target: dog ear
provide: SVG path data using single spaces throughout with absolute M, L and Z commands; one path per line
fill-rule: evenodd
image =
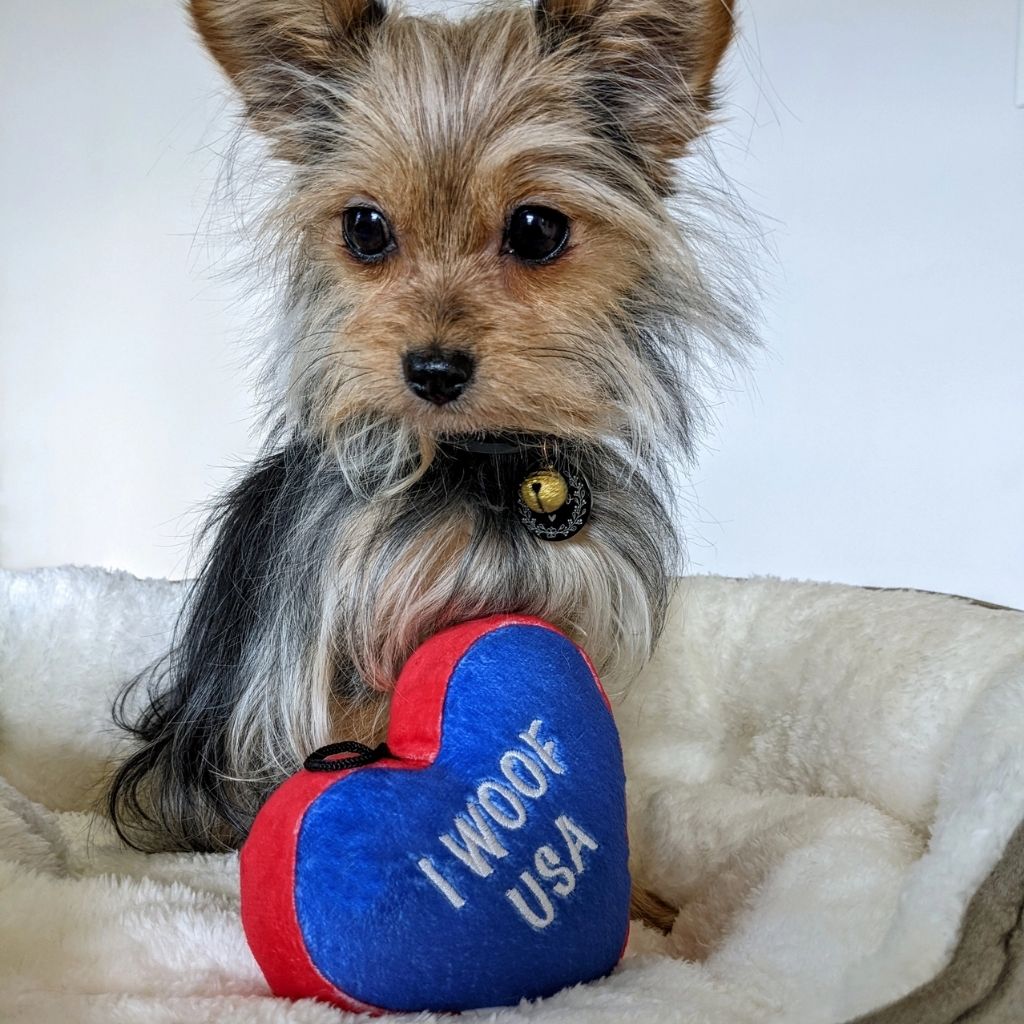
M 380 0 L 188 0 L 193 22 L 205 45 L 234 84 L 245 103 L 249 117 L 255 126 L 272 134 L 285 118 L 301 117 L 309 103 L 301 84 L 321 77 L 340 79 L 377 26 L 385 19 L 386 11 Z
M 733 34 L 733 0 L 537 0 L 537 19 L 544 41 L 549 48 L 571 47 L 594 80 L 595 98 L 650 163 L 648 169 L 658 186 L 666 187 L 671 178 L 669 162 L 683 154 L 689 142 L 707 127 L 709 114 L 715 105 L 714 75 Z

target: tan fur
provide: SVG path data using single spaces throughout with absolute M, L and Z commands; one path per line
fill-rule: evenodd
M 677 908 L 673 907 L 651 891 L 634 884 L 631 891 L 630 914 L 631 919 L 640 921 L 648 926 L 666 934 L 670 932 L 679 912 Z
M 325 30 L 319 2 L 260 0 L 245 4 L 193 0 L 196 23 L 212 51 L 239 86 L 257 126 L 271 134 L 280 154 L 300 165 L 291 201 L 277 214 L 282 233 L 293 238 L 298 263 L 321 268 L 325 303 L 347 311 L 338 324 L 324 327 L 294 364 L 293 382 L 328 438 L 338 423 L 366 412 L 395 416 L 426 435 L 503 430 L 538 431 L 585 439 L 616 432 L 650 414 L 642 405 L 652 390 L 643 366 L 624 345 L 614 322 L 628 313 L 621 299 L 635 291 L 651 259 L 666 260 L 678 251 L 675 228 L 656 194 L 669 188 L 670 162 L 705 125 L 710 77 L 732 26 L 728 7 L 717 0 L 548 5 L 555 24 L 588 9 L 581 28 L 558 45 L 544 42 L 545 17 L 523 6 L 500 6 L 460 23 L 392 16 L 354 42 L 339 26 L 365 23 L 370 4 L 329 4 L 331 31 Z M 433 344 L 468 351 L 478 360 L 475 382 L 461 401 L 439 409 L 427 406 L 404 387 L 399 364 L 404 351 Z M 500 254 L 503 227 L 512 208 L 526 201 L 554 206 L 571 216 L 572 238 L 568 251 L 549 267 L 526 267 Z M 345 206 L 368 201 L 383 211 L 393 225 L 399 249 L 381 265 L 362 265 L 346 253 L 338 223 Z M 326 159 L 302 149 L 302 92 L 313 87 L 318 111 L 334 108 L 336 137 Z M 614 117 L 640 155 L 631 165 L 595 127 L 617 95 Z M 266 71 L 268 59 L 291 63 L 295 78 L 289 85 Z M 318 380 L 308 394 L 311 365 Z
M 250 118 L 299 169 L 291 202 L 278 213 L 282 234 L 293 239 L 296 263 L 321 267 L 324 305 L 347 310 L 339 324 L 323 325 L 293 363 L 292 386 L 327 438 L 339 423 L 365 413 L 400 418 L 427 439 L 447 432 L 539 431 L 587 440 L 603 434 L 635 433 L 656 414 L 643 406 L 654 389 L 641 362 L 625 348 L 614 322 L 629 313 L 621 298 L 635 291 L 649 261 L 679 253 L 674 226 L 656 196 L 670 188 L 671 162 L 704 127 L 714 69 L 731 34 L 731 0 L 545 0 L 536 12 L 525 4 L 482 5 L 479 13 L 461 23 L 388 14 L 368 0 L 191 0 L 199 33 L 246 100 Z M 527 201 L 556 206 L 572 218 L 570 249 L 550 267 L 525 267 L 499 254 L 503 228 L 511 209 Z M 406 350 L 433 345 L 469 351 L 477 360 L 476 380 L 461 401 L 433 409 L 408 392 L 399 365 Z M 338 225 L 342 209 L 366 200 L 379 207 L 393 224 L 399 249 L 380 266 L 361 265 L 345 251 Z M 595 117 L 619 128 L 639 156 L 631 165 L 598 129 Z M 337 131 L 327 159 L 302 143 L 311 119 L 318 133 Z
M 196 27 L 210 52 L 242 92 L 249 92 L 253 86 L 249 76 L 261 74 L 270 63 L 279 61 L 319 70 L 329 69 L 348 47 L 353 28 L 366 18 L 373 5 L 362 0 L 190 0 L 190 8 Z
M 682 155 L 690 141 L 706 127 L 706 117 L 714 102 L 712 79 L 733 32 L 733 0 L 674 0 L 665 4 L 649 0 L 542 0 L 542 9 L 547 11 L 558 32 L 576 43 L 580 55 L 597 81 L 615 81 L 623 86 L 611 101 L 630 136 L 654 158 L 647 171 L 662 190 L 670 187 L 671 173 L 668 162 Z

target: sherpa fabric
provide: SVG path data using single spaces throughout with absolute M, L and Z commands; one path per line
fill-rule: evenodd
M 857 1019 L 872 1024 L 1006 1024 L 1024 1019 L 1020 972 L 1024 797 L 1024 616 L 936 596 L 825 585 L 696 578 L 682 581 L 657 658 L 625 694 L 611 694 L 623 743 L 634 873 L 682 911 L 666 938 L 634 925 L 627 956 L 611 977 L 520 1007 L 462 1014 L 463 1021 L 689 1022 L 707 1024 L 836 1024 Z M 120 741 L 109 723 L 109 704 L 120 682 L 161 651 L 182 594 L 175 584 L 82 569 L 0 574 L 0 787 L 0 1019 L 6 1022 L 328 1024 L 354 1018 L 323 1004 L 272 999 L 245 943 L 238 914 L 236 855 L 143 855 L 124 850 L 88 806 Z

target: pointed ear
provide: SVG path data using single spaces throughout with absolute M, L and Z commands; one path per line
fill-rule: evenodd
M 688 143 L 707 127 L 709 114 L 714 106 L 713 78 L 733 33 L 733 0 L 538 0 L 537 14 L 542 36 L 550 48 L 572 47 L 593 79 L 599 103 L 618 121 L 617 125 L 650 161 L 649 170 L 659 187 L 665 187 L 671 177 L 669 162 L 684 153 Z
M 303 76 L 337 75 L 344 70 L 346 58 L 354 53 L 386 15 L 381 0 L 188 0 L 193 22 L 205 45 L 235 85 L 257 127 L 272 131 L 275 122 L 290 114 L 301 113 L 303 99 L 297 85 Z

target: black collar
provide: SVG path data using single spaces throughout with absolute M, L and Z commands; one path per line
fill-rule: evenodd
M 444 444 L 456 449 L 474 454 L 485 455 L 502 455 L 519 453 L 526 446 L 512 435 L 490 434 L 477 436 L 451 436 L 443 439 Z

